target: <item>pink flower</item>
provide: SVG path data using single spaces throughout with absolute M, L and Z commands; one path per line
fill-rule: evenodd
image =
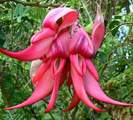
M 81 101 L 89 107 L 97 111 L 104 111 L 94 105 L 88 96 L 92 96 L 94 98 L 104 102 L 116 105 L 133 106 L 133 104 L 129 104 L 116 101 L 110 98 L 104 93 L 99 84 L 99 77 L 96 69 L 92 62 L 92 59 L 95 55 L 103 40 L 105 31 L 104 20 L 99 5 L 97 9 L 97 14 L 93 24 L 93 28 L 91 36 L 89 36 L 82 26 L 78 22 L 78 12 L 72 9 L 64 7 L 55 8 L 49 12 L 43 22 L 42 27 L 39 32 L 34 35 L 31 39 L 31 45 L 27 48 L 21 51 L 17 52 L 11 52 L 7 50 L 0 48 L 0 52 L 1 52 L 13 58 L 23 61 L 33 61 L 31 65 L 30 74 L 35 89 L 31 96 L 26 100 L 20 104 L 12 107 L 6 108 L 4 109 L 9 110 L 19 108 L 35 103 L 43 99 L 48 96 L 50 96 L 49 103 L 45 111 L 48 112 L 54 107 L 55 103 L 58 93 L 60 87 L 61 87 L 65 80 L 67 81 L 67 85 L 73 90 L 73 96 L 70 105 L 63 111 L 68 111 L 74 108 Z

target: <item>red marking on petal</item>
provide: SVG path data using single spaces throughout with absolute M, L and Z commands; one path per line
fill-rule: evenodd
M 69 88 L 72 84 L 72 79 L 70 73 L 69 74 L 67 81 L 67 85 Z
M 88 71 L 85 77 L 84 82 L 85 88 L 88 94 L 97 99 L 104 102 L 116 105 L 129 106 L 133 106 L 133 104 L 129 104 L 127 103 L 121 102 L 114 100 L 107 96 L 101 88 L 99 84 L 91 73 Z
M 88 97 L 85 90 L 83 79 L 78 73 L 72 63 L 71 66 L 71 74 L 74 88 L 76 93 L 81 100 L 89 107 L 99 112 L 103 112 L 103 110 L 100 110 L 102 109 L 96 107 L 91 101 Z
M 49 12 L 43 22 L 43 27 L 49 27 L 54 30 L 57 30 L 59 28 L 61 30 L 71 25 L 76 21 L 78 17 L 78 13 L 74 10 L 69 8 L 64 7 L 61 7 L 53 9 L 50 11 Z M 60 26 L 59 26 L 57 22 L 59 19 L 62 19 L 62 22 Z
M 87 66 L 87 69 L 92 73 L 90 74 L 94 74 L 93 75 L 97 81 L 98 79 L 99 81 L 99 76 L 97 71 L 94 65 L 90 59 L 86 59 L 85 61 Z
M 59 28 L 58 32 L 59 32 L 65 28 L 67 28 L 67 27 L 72 25 L 77 19 L 78 17 L 78 13 L 75 11 L 71 12 L 68 13 L 68 14 L 63 17 L 63 21 L 60 27 Z
M 86 63 L 84 59 L 82 61 L 82 69 L 83 75 L 86 74 L 86 66 L 87 68 Z
M 72 99 L 70 105 L 64 110 L 62 111 L 67 112 L 71 110 L 79 104 L 80 100 L 80 99 L 77 95 L 75 91 L 74 94 L 72 97 Z
M 52 37 L 56 34 L 55 31 L 54 31 L 49 28 L 45 28 L 36 33 L 32 36 L 31 41 L 33 43 L 43 40 L 47 40 L 48 38 Z
M 70 67 L 68 63 L 66 63 L 62 71 L 61 77 L 60 86 L 62 86 L 64 82 L 68 77 L 70 69 Z M 67 61 L 67 60 L 66 59 L 66 61 Z
M 60 64 L 58 69 L 56 69 L 55 64 L 57 63 L 54 63 L 54 85 L 51 97 L 48 105 L 45 111 L 45 112 L 49 112 L 54 106 L 58 93 L 60 83 L 61 77 L 61 73 L 64 67 L 66 61 L 64 60 L 66 59 L 64 59 L 60 61 Z
M 51 91 L 53 87 L 53 81 L 54 83 L 53 78 L 53 77 L 51 73 L 52 67 L 50 67 L 46 72 L 37 85 L 35 89 L 35 90 L 31 96 L 32 97 L 30 97 L 25 101 L 20 104 L 17 105 L 12 107 L 6 108 L 4 109 L 9 110 L 19 108 L 21 108 L 28 105 L 35 103 L 42 99 L 48 95 L 49 95 L 49 94 Z
M 7 55 L 8 56 L 13 57 L 11 58 L 15 58 L 19 60 L 26 61 L 30 61 L 38 59 L 45 55 L 49 50 L 50 46 L 52 42 L 52 39 L 47 39 L 47 40 L 39 42 L 35 44 L 30 45 L 29 47 L 23 50 L 17 52 L 13 52 L 0 48 L 0 52 Z
M 98 4 L 97 9 L 97 13 L 93 26 L 92 37 L 92 41 L 95 49 L 95 53 L 96 53 L 98 49 L 101 45 L 102 42 L 104 38 L 105 31 L 104 20 L 103 15 L 102 15 L 100 6 Z

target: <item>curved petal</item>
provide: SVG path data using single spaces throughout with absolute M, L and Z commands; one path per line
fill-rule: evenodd
M 62 111 L 67 112 L 71 110 L 79 104 L 80 100 L 80 99 L 77 95 L 75 91 L 74 94 L 72 97 L 72 99 L 70 105 L 64 110 Z
M 78 73 L 72 63 L 71 66 L 71 74 L 74 88 L 76 93 L 81 100 L 89 107 L 97 111 L 102 112 L 104 111 L 102 110 L 101 109 L 96 107 L 90 100 L 87 95 L 85 90 L 84 85 L 83 79 Z
M 9 110 L 19 108 L 32 104 L 37 102 L 42 99 L 48 95 L 49 95 L 49 94 L 51 91 L 53 87 L 53 81 L 54 83 L 53 79 L 53 75 L 52 77 L 51 72 L 52 68 L 50 67 L 46 72 L 37 85 L 34 92 L 32 93 L 31 97 L 30 97 L 25 101 L 20 104 L 17 105 L 12 107 L 6 108 L 4 109 Z
M 101 45 L 102 42 L 104 38 L 105 31 L 104 20 L 103 15 L 102 15 L 100 6 L 98 4 L 97 9 L 97 13 L 93 26 L 92 36 L 90 37 L 92 37 L 92 41 L 95 49 L 95 53 L 96 53 L 98 49 Z
M 42 41 L 36 43 L 31 45 L 27 48 L 23 50 L 17 52 L 13 52 L 0 48 L 0 52 L 4 54 L 13 58 L 15 58 L 19 60 L 26 61 L 30 61 L 34 60 L 39 59 L 45 55 L 49 50 L 50 46 L 52 42 L 52 38 L 49 38 L 49 39 Z
M 54 80 L 54 85 L 50 100 L 48 105 L 45 111 L 45 112 L 49 112 L 54 106 L 58 93 L 58 91 L 60 83 L 61 77 L 61 73 L 64 67 L 65 63 L 65 59 L 61 60 L 58 70 L 57 68 L 56 70 L 55 64 L 57 63 L 54 63 L 54 78 L 55 82 Z
M 99 76 L 97 71 L 94 65 L 91 60 L 92 59 L 87 59 L 85 60 L 87 67 L 87 69 L 92 73 L 90 74 L 94 74 L 93 75 L 97 81 L 98 79 L 99 81 Z
M 43 40 L 53 37 L 55 37 L 53 36 L 57 33 L 49 28 L 45 28 L 41 30 L 33 35 L 31 39 L 31 43 L 35 43 L 40 41 Z
M 74 10 L 69 8 L 64 7 L 60 7 L 58 8 L 52 9 L 47 15 L 43 22 L 43 27 L 48 27 L 54 30 L 57 30 L 58 28 L 61 30 L 71 25 L 76 21 L 78 17 L 78 13 Z M 59 22 L 60 22 L 62 23 L 58 23 Z M 60 25 L 58 24 L 62 24 Z M 58 27 L 60 26 L 60 28 Z
M 92 74 L 88 71 L 85 77 L 84 82 L 85 88 L 88 94 L 97 99 L 104 102 L 116 105 L 131 106 L 133 106 L 133 104 L 129 104 L 121 102 L 114 100 L 107 96 L 101 88 L 99 84 L 95 79 Z

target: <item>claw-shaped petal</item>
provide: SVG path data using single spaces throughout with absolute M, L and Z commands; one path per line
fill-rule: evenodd
M 35 90 L 31 96 L 32 97 L 30 97 L 25 101 L 20 104 L 17 105 L 12 107 L 6 108 L 4 109 L 9 110 L 19 108 L 32 104 L 37 102 L 42 99 L 48 95 L 49 95 L 49 94 L 51 91 L 53 87 L 53 81 L 54 83 L 53 78 L 51 74 L 51 72 L 52 68 L 50 67 L 46 72 L 37 85 L 35 89 Z
M 130 104 L 117 101 L 112 99 L 105 94 L 101 88 L 98 82 L 91 73 L 91 72 L 88 71 L 85 77 L 84 82 L 85 88 L 88 94 L 93 97 L 101 101 L 112 104 L 116 105 L 129 106 L 133 106 L 133 104 Z
M 64 59 L 60 61 L 59 69 L 58 67 L 56 70 L 56 64 L 55 66 L 56 62 L 55 60 L 54 67 L 54 85 L 50 100 L 48 105 L 45 111 L 45 112 L 49 112 L 54 106 L 58 93 L 58 91 L 60 83 L 61 77 L 61 73 L 63 69 L 65 64 L 65 60 Z
M 36 43 L 34 44 L 32 44 L 27 48 L 23 50 L 17 52 L 13 52 L 0 48 L 0 52 L 7 55 L 8 56 L 13 57 L 11 58 L 15 58 L 19 60 L 26 61 L 30 61 L 34 60 L 39 59 L 45 55 L 49 50 L 50 46 L 52 42 L 52 38 L 50 38 Z
M 71 74 L 74 88 L 76 93 L 81 100 L 89 107 L 99 112 L 103 112 L 103 110 L 100 110 L 102 109 L 96 107 L 91 101 L 88 97 L 86 92 L 85 89 L 83 80 L 82 76 L 79 75 L 79 74 L 73 65 L 72 63 L 71 65 Z M 71 56 L 70 59 L 71 61 Z

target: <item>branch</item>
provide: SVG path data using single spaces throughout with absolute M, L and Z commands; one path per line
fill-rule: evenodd
M 46 3 L 45 4 L 40 2 L 26 2 L 18 0 L 0 0 L 0 4 L 3 4 L 5 2 L 13 2 L 17 4 L 21 4 L 25 6 L 37 7 L 41 8 L 40 7 L 42 8 L 49 7 L 58 7 L 62 5 L 60 4 L 58 4 Z

